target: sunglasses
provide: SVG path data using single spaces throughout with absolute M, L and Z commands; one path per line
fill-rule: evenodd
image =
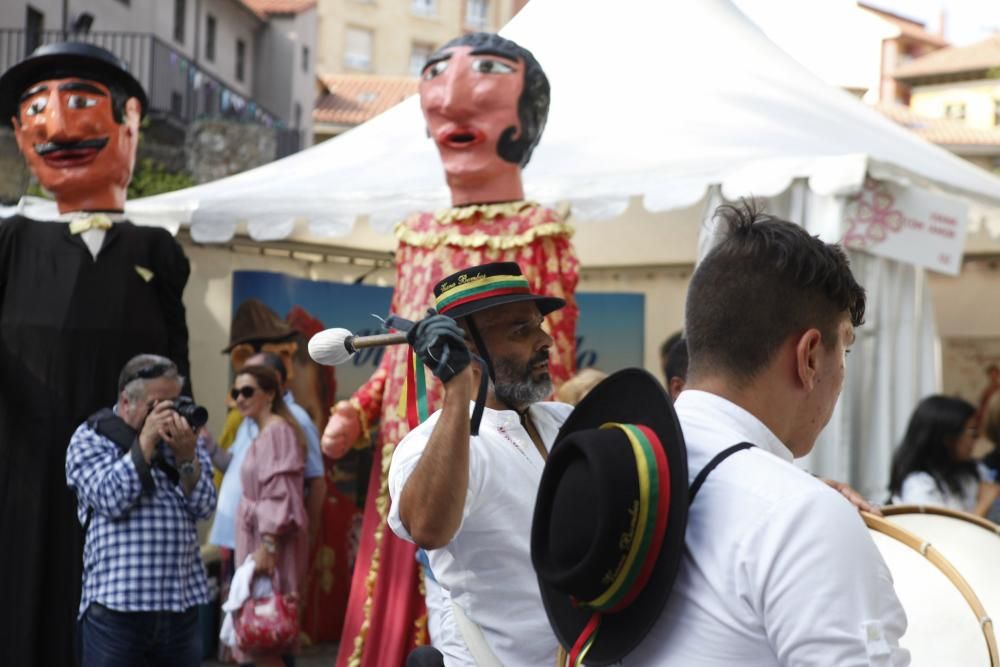
M 230 393 L 231 398 L 235 401 L 242 395 L 244 398 L 249 399 L 255 394 L 256 388 L 249 386 L 245 386 L 241 388 L 233 388 Z

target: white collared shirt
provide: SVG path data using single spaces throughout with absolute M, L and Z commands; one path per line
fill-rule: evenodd
M 626 666 L 727 667 L 769 667 L 781 665 L 892 666 L 909 664 L 909 653 L 897 645 L 906 627 L 906 617 L 893 588 L 891 576 L 856 509 L 835 491 L 795 466 L 791 452 L 762 422 L 735 404 L 707 392 L 686 390 L 679 396 L 675 407 L 685 436 L 691 481 L 718 452 L 744 441 L 757 446 L 725 459 L 708 477 L 690 508 L 682 564 L 665 610 L 641 645 L 623 661 Z
M 547 620 L 530 557 L 530 528 L 544 461 L 514 411 L 498 411 L 485 408 L 478 436 L 470 438 L 470 465 L 469 484 L 461 527 L 447 546 L 427 552 L 433 574 L 452 599 L 483 632 L 489 646 L 501 664 L 510 666 L 555 665 L 558 643 Z M 437 412 L 406 436 L 393 453 L 388 482 L 391 504 L 387 520 L 392 530 L 403 539 L 413 541 L 399 518 L 398 498 L 422 454 L 441 411 Z M 529 414 L 546 448 L 550 449 L 572 406 L 545 402 L 531 405 Z M 446 666 L 475 665 L 466 652 L 463 656 L 435 643 L 445 654 Z
M 901 484 L 900 494 L 892 496 L 892 504 L 910 504 L 938 506 L 970 513 L 974 512 L 977 502 L 980 482 L 978 478 L 968 477 L 961 479 L 961 493 L 955 493 L 945 484 L 936 480 L 930 473 L 922 471 L 915 471 L 906 476 Z

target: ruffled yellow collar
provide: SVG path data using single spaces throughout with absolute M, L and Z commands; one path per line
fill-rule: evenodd
M 525 210 L 540 207 L 538 203 L 523 200 L 519 201 L 481 204 L 473 204 L 449 208 L 435 212 L 435 220 L 440 224 L 459 223 L 468 221 L 478 216 L 488 220 L 501 217 L 509 217 L 520 214 Z

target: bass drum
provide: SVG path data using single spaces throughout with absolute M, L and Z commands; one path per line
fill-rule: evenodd
M 873 539 L 893 577 L 896 593 L 907 615 L 908 627 L 899 644 L 910 651 L 912 667 L 1000 667 L 993 627 L 979 599 L 955 567 L 925 540 L 886 519 L 862 512 Z
M 997 572 L 1000 561 L 1000 526 L 976 515 L 939 507 L 916 505 L 897 505 L 883 508 L 883 512 L 889 521 L 902 527 L 934 545 L 937 550 L 955 566 L 976 593 L 991 618 L 1000 618 L 1000 577 Z

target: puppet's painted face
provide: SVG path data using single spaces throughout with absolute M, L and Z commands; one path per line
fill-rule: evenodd
M 430 135 L 438 147 L 445 171 L 450 176 L 487 177 L 490 172 L 511 168 L 496 151 L 501 137 L 508 128 L 515 135 L 520 131 L 517 108 L 524 84 L 524 66 L 520 61 L 492 54 L 476 53 L 469 46 L 459 46 L 448 50 L 443 55 L 428 62 L 423 71 L 419 88 L 421 105 Z
M 117 123 L 112 112 L 112 99 L 108 87 L 97 81 L 73 78 L 38 81 L 22 93 L 18 118 L 12 119 L 17 143 L 29 166 L 43 187 L 54 194 L 61 210 L 78 210 L 87 206 L 74 204 L 92 199 L 94 191 L 106 191 L 110 188 L 120 193 L 120 205 L 110 206 L 118 209 L 124 205 L 124 193 L 130 179 L 135 159 L 141 110 L 137 99 L 131 97 L 126 104 L 123 123 Z

